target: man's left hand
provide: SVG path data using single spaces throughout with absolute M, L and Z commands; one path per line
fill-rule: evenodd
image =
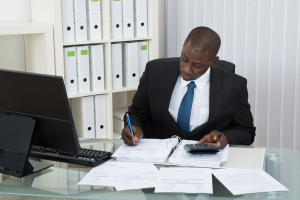
M 212 143 L 216 143 L 217 145 L 222 147 L 223 150 L 227 145 L 228 144 L 227 137 L 221 132 L 219 132 L 215 130 L 210 133 L 204 136 L 201 140 L 197 142 L 197 144 L 201 144 L 205 142 Z

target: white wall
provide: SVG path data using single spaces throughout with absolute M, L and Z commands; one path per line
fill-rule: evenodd
M 12 69 L 25 71 L 25 61 L 24 44 L 23 35 L 16 35 L 14 36 L 0 36 L 0 68 L 5 69 Z M 30 0 L 0 0 L 0 22 L 5 21 L 31 21 L 31 7 Z
M 221 48 L 219 54 L 220 59 L 226 60 L 236 64 L 236 73 L 245 77 L 248 79 L 249 100 L 257 129 L 257 134 L 254 145 L 276 147 L 300 149 L 300 32 L 300 7 L 299 0 L 187 0 L 166 0 L 166 22 L 167 26 L 166 43 L 166 53 L 167 57 L 172 57 L 179 56 L 184 40 L 192 28 L 199 26 L 207 26 L 213 29 L 220 35 L 222 42 Z

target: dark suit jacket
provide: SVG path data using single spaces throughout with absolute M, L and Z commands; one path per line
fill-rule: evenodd
M 248 101 L 247 80 L 244 78 L 219 67 L 211 68 L 210 81 L 209 114 L 208 122 L 196 128 L 184 137 L 179 127 L 170 114 L 168 110 L 170 101 L 175 84 L 180 73 L 179 68 L 180 62 L 179 58 L 170 58 L 168 59 L 161 59 L 153 60 L 147 63 L 145 71 L 140 79 L 140 83 L 128 111 L 132 125 L 140 127 L 143 130 L 146 137 L 163 139 L 164 138 L 169 138 L 174 135 L 178 135 L 181 139 L 199 140 L 205 135 L 214 130 L 216 130 L 225 134 L 229 144 L 233 144 L 250 145 L 254 140 L 256 128 L 253 125 L 253 119 Z M 126 116 L 124 118 L 125 125 L 127 123 Z M 201 99 L 194 99 L 194 101 L 201 101 Z

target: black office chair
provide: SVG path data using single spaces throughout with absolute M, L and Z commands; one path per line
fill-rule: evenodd
M 227 61 L 221 60 L 219 60 L 216 65 L 217 66 L 225 69 L 233 73 L 235 73 L 235 64 L 232 63 Z
M 225 69 L 233 73 L 235 73 L 235 64 L 232 63 L 224 60 L 219 60 L 216 65 L 217 66 Z M 160 59 L 172 61 L 173 60 L 178 60 L 179 62 L 180 58 L 181 57 L 174 57 L 170 58 L 162 58 Z

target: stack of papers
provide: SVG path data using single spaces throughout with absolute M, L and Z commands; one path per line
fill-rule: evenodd
M 87 185 L 102 186 L 106 186 L 115 187 L 117 191 L 127 190 L 132 189 L 151 188 L 156 186 L 157 176 L 158 171 L 156 167 L 152 164 L 146 163 L 137 163 L 109 161 L 105 163 L 92 169 L 77 185 Z
M 124 144 L 118 148 L 116 152 L 111 157 L 115 157 L 117 161 L 128 161 L 143 162 L 160 163 L 164 163 L 168 157 L 171 151 L 177 144 L 178 139 L 176 138 L 171 139 L 140 139 L 137 146 L 129 146 L 125 144 Z
M 199 141 L 186 140 L 182 140 L 179 149 L 177 146 L 177 149 L 172 155 L 169 160 L 169 163 L 172 164 L 189 166 L 206 167 L 214 168 L 218 168 L 227 161 L 228 155 L 228 151 L 229 147 L 228 145 L 222 150 L 215 154 L 193 154 L 188 152 L 184 147 L 185 144 L 195 144 Z

